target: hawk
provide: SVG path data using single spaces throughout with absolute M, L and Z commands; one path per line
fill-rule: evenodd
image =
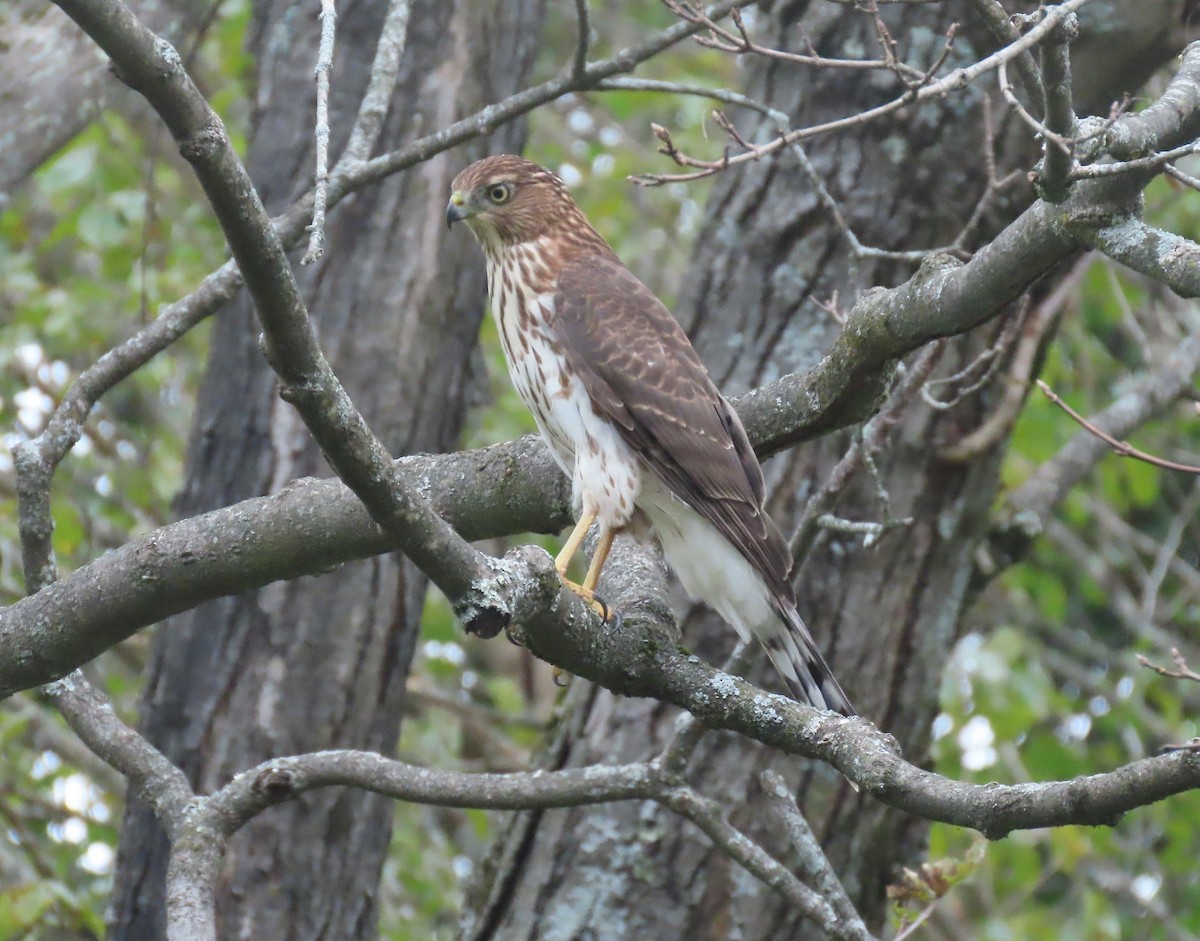
M 608 611 L 594 591 L 614 537 L 639 509 L 650 520 L 667 560 L 687 591 L 713 608 L 745 639 L 758 638 L 795 698 L 851 716 L 854 711 L 797 612 L 790 578 L 791 558 L 785 541 L 764 510 L 764 479 L 739 417 L 715 386 L 682 328 L 662 303 L 624 265 L 583 214 L 555 173 L 520 157 L 500 154 L 474 162 L 455 178 L 446 214 L 447 222 L 465 221 L 486 255 L 489 298 L 512 380 L 561 469 L 571 480 L 578 521 L 555 562 L 563 582 L 605 617 Z M 567 568 L 593 523 L 599 526 L 598 544 L 582 585 L 567 580 Z

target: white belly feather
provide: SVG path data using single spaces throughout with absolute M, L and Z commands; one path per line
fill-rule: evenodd
M 720 533 L 713 524 L 672 494 L 652 473 L 647 473 L 637 505 L 647 514 L 661 545 L 665 559 L 690 597 L 704 601 L 735 629 L 744 642 L 755 636 L 762 637 L 764 626 L 779 624 L 779 619 L 773 608 L 765 582 L 733 544 Z
M 511 290 L 498 289 L 493 279 L 492 304 L 513 386 L 535 419 L 543 439 L 547 441 L 558 464 L 571 479 L 575 510 L 595 514 L 602 526 L 617 529 L 628 523 L 634 511 L 642 476 L 639 461 L 611 421 L 596 412 L 582 382 L 576 375 L 563 369 L 562 354 L 547 330 L 553 311 L 553 294 L 527 296 L 527 322 L 518 330 L 521 313 L 517 287 Z

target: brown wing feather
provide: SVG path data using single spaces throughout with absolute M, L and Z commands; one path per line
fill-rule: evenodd
M 764 488 L 761 470 L 738 417 L 714 385 L 682 328 L 662 303 L 623 265 L 607 256 L 587 255 L 565 264 L 556 283 L 554 333 L 597 408 L 618 426 L 624 438 L 672 491 L 715 526 L 763 576 L 774 593 L 792 604 L 794 597 L 789 581 L 790 553 L 774 524 L 761 512 Z

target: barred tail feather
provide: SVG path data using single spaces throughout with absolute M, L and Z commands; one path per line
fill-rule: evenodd
M 795 609 L 782 604 L 778 618 L 768 624 L 757 625 L 754 632 L 761 642 L 773 664 L 796 699 L 807 702 L 818 708 L 827 709 L 849 717 L 856 714 L 854 709 Z
M 769 584 L 742 552 L 707 520 L 682 501 L 675 498 L 665 486 L 648 475 L 643 475 L 639 506 L 648 513 L 668 562 L 691 597 L 703 600 L 733 627 L 744 641 L 758 639 L 796 699 L 849 716 L 856 714 L 815 644 L 789 597 Z M 782 539 L 774 534 L 782 548 Z

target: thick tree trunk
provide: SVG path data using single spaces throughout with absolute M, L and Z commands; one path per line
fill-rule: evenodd
M 141 716 L 143 730 L 204 792 L 268 757 L 342 746 L 392 752 L 398 732 L 404 688 L 427 582 L 412 566 L 388 555 L 342 567 L 338 571 L 220 600 L 179 617 L 157 636 Z M 483 297 L 482 271 L 465 239 L 447 240 L 442 214 L 450 181 L 461 165 L 489 151 L 520 149 L 524 127 L 510 124 L 494 137 L 428 162 L 344 201 L 330 216 L 326 257 L 300 274 L 324 349 L 359 407 L 394 454 L 454 448 L 461 427 Z M 231 844 L 217 901 L 223 938 L 364 938 L 374 936 L 376 891 L 389 836 L 392 802 L 357 790 L 317 792 L 255 819 Z M 298 476 L 330 474 L 299 419 L 275 394 L 275 382 L 257 347 L 258 325 L 246 300 L 219 315 L 189 451 L 187 484 L 178 506 L 184 516 L 278 489 Z M 412 4 L 406 51 L 381 147 L 393 147 L 518 90 L 529 71 L 540 26 L 542 0 L 446 3 L 442 0 L 417 0 Z M 248 166 L 269 209 L 276 212 L 311 184 L 317 8 L 278 0 L 259 4 L 253 41 L 260 72 Z M 147 939 L 162 937 L 165 838 L 145 807 L 132 803 L 121 838 L 111 938 Z M 333 155 L 344 142 L 367 77 L 387 3 L 381 0 L 339 2 L 337 42 L 332 79 Z
M 976 548 L 996 492 L 1004 443 L 966 465 L 939 461 L 939 449 L 976 427 L 999 396 L 987 389 L 946 413 L 911 404 L 891 448 L 877 458 L 895 516 L 915 520 L 866 549 L 861 537 L 824 532 L 796 575 L 801 610 L 859 711 L 898 738 L 910 762 L 926 760 L 942 668 L 960 628 Z M 821 936 L 687 824 L 655 805 L 618 805 L 516 815 L 461 925 L 464 939 L 805 938 Z M 886 260 L 853 258 L 793 153 L 725 172 L 711 196 L 678 312 L 719 385 L 733 394 L 816 362 L 841 328 L 821 304 L 836 296 L 845 309 L 870 285 L 893 285 L 911 274 L 910 266 Z M 868 245 L 902 250 L 946 244 L 961 230 L 985 188 L 980 86 L 967 93 L 809 143 L 807 153 L 855 232 Z M 926 827 L 850 790 L 826 768 L 779 756 L 734 736 L 709 734 L 691 762 L 691 773 L 705 792 L 729 808 L 729 817 L 786 860 L 792 858 L 758 797 L 758 774 L 768 766 L 786 775 L 855 902 L 872 923 L 882 919 L 885 886 L 896 864 L 918 858 Z M 652 702 L 623 699 L 582 687 L 552 755 L 560 767 L 646 759 L 661 749 L 672 733 L 675 711 Z M 840 70 L 812 71 L 759 59 L 748 61 L 746 93 L 791 115 L 796 125 L 818 123 L 875 105 L 893 94 L 877 75 Z M 757 38 L 768 45 L 800 51 L 804 35 L 826 56 L 855 56 L 878 45 L 869 18 L 847 6 L 777 3 L 756 21 Z M 964 6 L 904 5 L 885 14 L 906 61 L 935 61 L 951 22 L 963 23 L 954 51 L 972 57 L 996 44 Z M 837 434 L 768 463 L 772 512 L 786 534 L 794 530 L 808 498 L 824 483 L 851 438 Z M 1114 41 L 1102 54 L 1107 83 L 1083 56 L 1075 59 L 1090 99 L 1078 104 L 1102 108 L 1143 76 L 1146 48 Z M 720 662 L 732 646 L 732 631 L 708 613 L 691 610 L 684 625 L 685 643 L 713 662 Z M 957 372 L 992 341 L 997 327 L 990 326 L 947 344 L 942 372 Z M 844 493 L 836 512 L 852 519 L 880 519 L 880 503 L 868 479 Z M 986 239 L 1032 197 L 1026 188 L 991 208 L 976 237 Z M 999 127 L 998 139 L 1020 142 L 1000 157 L 1000 173 L 1036 160 L 1027 129 L 1008 135 Z M 1165 9 L 1152 61 L 1166 60 L 1178 8 Z M 755 651 L 751 677 L 778 690 L 764 657 Z M 767 125 L 745 129 L 765 140 L 775 132 Z M 1124 72 L 1120 60 L 1126 55 L 1139 64 Z M 1095 5 L 1117 22 L 1112 5 Z M 1145 7 L 1133 18 L 1145 27 Z

